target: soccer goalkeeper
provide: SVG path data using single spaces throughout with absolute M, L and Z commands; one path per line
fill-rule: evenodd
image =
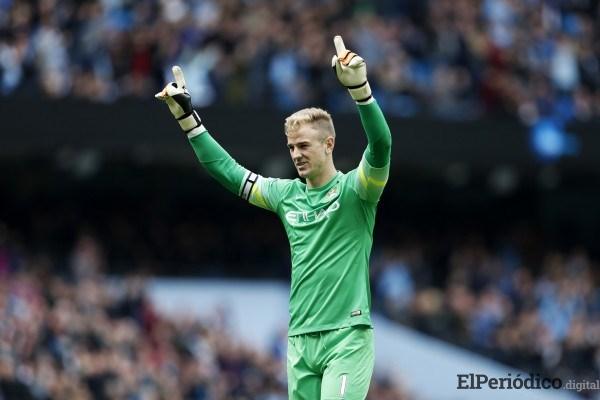
M 332 157 L 336 135 L 331 117 L 326 111 L 316 108 L 302 109 L 285 119 L 285 132 L 290 155 L 299 175 L 304 181 L 263 177 L 242 167 L 212 138 L 193 109 L 182 71 L 178 66 L 173 67 L 175 81 L 168 84 L 156 97 L 165 101 L 187 136 L 198 159 L 212 177 L 232 192 L 252 204 L 276 213 L 284 225 L 291 246 L 292 270 L 287 366 L 289 398 L 295 400 L 364 399 L 367 395 L 374 364 L 373 330 L 370 315 L 369 261 L 377 204 L 388 178 L 391 146 L 391 135 L 383 114 L 372 96 L 364 59 L 346 49 L 341 37 L 335 36 L 334 41 L 337 54 L 332 57 L 332 66 L 339 81 L 345 86 L 356 103 L 369 143 L 357 168 L 345 173 L 336 170 Z

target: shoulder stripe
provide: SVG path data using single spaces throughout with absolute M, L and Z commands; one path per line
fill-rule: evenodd
M 370 176 L 366 176 L 362 166 L 360 169 L 359 167 L 359 177 L 362 185 L 366 188 L 368 185 L 370 183 L 378 187 L 384 187 L 387 182 L 387 180 L 378 180 Z
M 256 184 L 255 184 L 252 189 L 250 193 L 250 197 L 248 201 L 255 205 L 256 205 L 263 208 L 270 209 L 260 189 L 260 185 Z

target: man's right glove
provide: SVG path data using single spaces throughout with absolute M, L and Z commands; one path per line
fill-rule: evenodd
M 173 66 L 172 71 L 176 82 L 169 82 L 163 90 L 155 95 L 156 98 L 166 102 L 171 112 L 178 122 L 183 131 L 187 134 L 189 139 L 204 132 L 205 128 L 201 123 L 201 119 L 193 108 L 190 95 L 186 88 L 186 85 L 182 69 L 178 66 Z
M 334 38 L 334 43 L 337 54 L 332 57 L 331 64 L 334 71 L 340 83 L 346 87 L 354 100 L 359 104 L 369 104 L 373 99 L 370 86 L 367 79 L 367 75 L 366 64 L 363 58 L 352 52 L 346 49 L 342 38 L 338 34 Z

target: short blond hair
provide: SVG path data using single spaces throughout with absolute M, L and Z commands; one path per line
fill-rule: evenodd
M 322 138 L 325 138 L 329 136 L 335 137 L 335 131 L 331 115 L 326 111 L 322 109 L 313 107 L 302 109 L 292 114 L 285 119 L 284 130 L 285 128 L 285 135 L 298 129 L 305 124 L 312 124 L 318 131 L 322 133 Z

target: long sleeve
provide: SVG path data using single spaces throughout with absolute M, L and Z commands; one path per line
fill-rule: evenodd
M 266 178 L 243 167 L 232 158 L 207 131 L 189 139 L 198 160 L 213 178 L 230 191 L 253 205 L 275 212 L 282 194 L 291 181 L 286 179 Z
M 373 168 L 380 168 L 386 166 L 390 161 L 392 139 L 390 130 L 382 112 L 376 101 L 363 105 L 357 105 L 359 112 L 362 124 L 368 139 L 368 146 L 365 153 L 365 157 L 367 161 Z
M 243 182 L 250 173 L 247 169 L 243 167 L 230 156 L 207 131 L 190 139 L 189 140 L 198 160 L 202 164 L 209 174 L 228 190 L 237 195 L 241 195 Z
M 380 198 L 388 179 L 390 167 L 391 151 L 391 133 L 386 121 L 381 110 L 375 101 L 365 105 L 358 105 L 359 112 L 362 124 L 368 139 L 368 146 L 356 171 L 356 189 L 361 199 L 374 203 L 378 202 Z

